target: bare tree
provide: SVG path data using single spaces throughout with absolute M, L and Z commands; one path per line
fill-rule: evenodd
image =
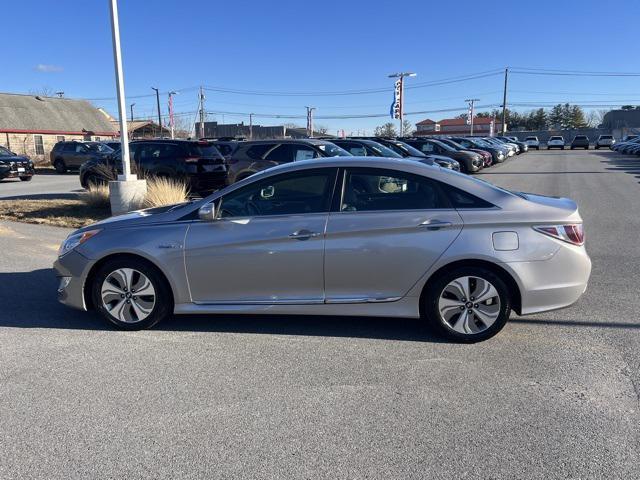
M 395 126 L 392 122 L 388 122 L 383 125 L 375 128 L 375 136 L 386 137 L 393 137 L 397 136 L 397 131 Z
M 403 120 L 402 125 L 403 136 L 412 136 L 415 132 L 414 126 L 412 122 L 408 120 Z
M 320 134 L 325 135 L 329 132 L 329 128 L 327 126 L 323 125 L 316 125 L 315 127 L 315 131 Z
M 591 110 L 587 115 L 587 119 L 588 126 L 594 128 L 603 123 L 604 117 L 610 110 L 599 109 L 601 110 Z

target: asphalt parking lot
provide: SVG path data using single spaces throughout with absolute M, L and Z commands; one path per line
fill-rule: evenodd
M 586 224 L 587 249 L 593 261 L 592 279 L 585 295 L 573 308 L 527 317 L 515 317 L 494 339 L 475 345 L 448 344 L 430 335 L 414 320 L 356 318 L 201 316 L 178 317 L 149 332 L 120 332 L 109 329 L 95 315 L 69 310 L 56 303 L 52 265 L 58 244 L 68 232 L 57 228 L 0 222 L 0 346 L 0 478 L 459 478 L 638 478 L 640 474 L 640 330 L 638 280 L 640 276 L 640 157 L 624 157 L 610 151 L 539 151 L 517 157 L 480 175 L 484 179 L 516 190 L 571 197 L 577 201 Z M 36 186 L 60 180 L 43 176 L 31 182 Z

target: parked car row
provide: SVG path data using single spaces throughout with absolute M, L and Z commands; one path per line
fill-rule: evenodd
M 178 179 L 185 182 L 193 193 L 204 195 L 230 184 L 240 181 L 260 171 L 285 163 L 316 158 L 344 156 L 399 158 L 411 158 L 421 162 L 464 173 L 474 173 L 513 156 L 527 151 L 528 145 L 508 137 L 443 137 L 434 138 L 402 138 L 360 137 L 309 139 L 272 139 L 251 141 L 223 139 L 180 140 L 160 139 L 138 140 L 130 142 L 130 161 L 137 173 L 143 176 L 158 176 Z M 101 143 L 72 141 L 57 143 L 51 154 L 52 162 L 59 172 L 79 168 L 80 182 L 85 189 L 91 184 L 103 183 L 116 178 L 121 171 L 121 153 Z
M 627 137 L 623 138 L 623 140 L 610 146 L 611 150 L 613 150 L 623 154 L 632 155 L 640 155 L 640 135 L 628 135 Z
M 552 149 L 556 148 L 564 150 L 567 146 L 572 150 L 577 148 L 588 149 L 590 148 L 590 139 L 585 135 L 576 135 L 568 145 L 562 135 L 555 135 L 550 137 L 547 143 L 547 149 Z M 613 135 L 603 134 L 598 137 L 594 143 L 594 149 L 606 147 L 610 148 L 615 142 Z M 530 148 L 538 150 L 540 149 L 541 143 L 537 136 L 527 136 L 524 141 Z

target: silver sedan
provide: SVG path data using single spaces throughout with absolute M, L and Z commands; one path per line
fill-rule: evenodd
M 572 200 L 503 190 L 478 179 L 437 167 L 402 159 L 348 157 L 295 162 L 264 171 L 193 203 L 135 212 L 112 218 L 73 232 L 61 246 L 55 269 L 60 281 L 58 295 L 61 302 L 80 309 L 97 311 L 108 321 L 125 330 L 147 328 L 173 314 L 205 313 L 349 315 L 423 318 L 444 335 L 457 341 L 472 342 L 490 338 L 503 328 L 512 310 L 522 315 L 570 306 L 585 292 L 592 264 L 585 250 L 582 220 Z

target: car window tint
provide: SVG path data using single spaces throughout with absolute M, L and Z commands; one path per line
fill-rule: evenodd
M 459 209 L 480 208 L 492 208 L 494 205 L 465 191 L 459 189 L 450 185 L 437 182 L 441 189 L 446 195 L 452 207 Z
M 251 146 L 247 149 L 246 154 L 249 158 L 257 160 L 262 159 L 266 153 L 273 149 L 277 145 L 271 144 L 260 144 Z
M 78 153 L 84 153 L 88 150 L 87 149 L 83 144 L 76 144 L 75 147 L 75 152 Z
M 273 176 L 264 180 L 258 181 L 234 191 L 224 196 L 221 201 L 220 212 L 221 218 L 238 217 L 249 217 L 275 215 L 283 215 L 328 212 L 335 179 L 335 169 L 321 169 Z
M 348 169 L 346 177 L 341 211 L 356 211 L 432 209 L 449 208 L 449 203 L 434 181 L 420 176 L 391 170 L 369 169 Z

